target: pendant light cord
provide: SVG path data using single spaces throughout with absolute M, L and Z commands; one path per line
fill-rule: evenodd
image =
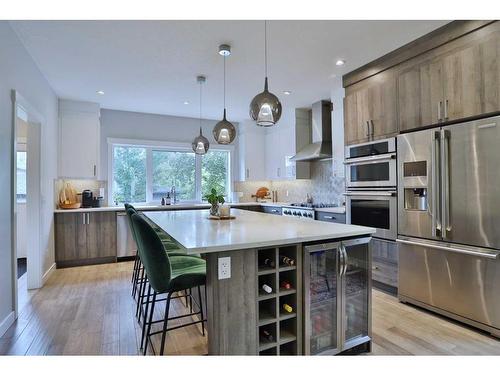
M 263 21 L 265 22 L 265 77 L 267 77 L 267 20 Z
M 199 116 L 200 132 L 201 135 L 202 114 L 202 86 L 203 82 L 200 81 L 199 83 L 200 85 L 200 90 L 199 97 L 200 97 L 199 101 L 200 105 L 199 112 Z
M 226 107 L 226 57 L 224 54 L 223 58 L 224 64 L 224 111 Z

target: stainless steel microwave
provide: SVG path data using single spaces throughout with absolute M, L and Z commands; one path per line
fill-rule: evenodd
M 347 189 L 352 188 L 394 188 L 397 184 L 397 177 L 396 142 L 395 137 L 383 140 L 376 141 L 355 145 L 347 146 L 345 150 L 345 165 L 346 185 Z

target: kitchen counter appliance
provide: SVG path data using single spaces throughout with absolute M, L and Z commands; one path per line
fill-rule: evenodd
M 292 203 L 288 206 L 282 206 L 282 215 L 287 216 L 293 216 L 303 218 L 311 219 L 315 219 L 315 208 L 320 208 L 337 207 L 333 204 L 323 203 L 312 203 L 302 202 L 300 203 Z
M 370 342 L 371 338 L 371 249 L 369 245 L 370 237 L 344 241 L 316 244 L 304 247 L 303 281 L 304 285 L 304 320 L 305 328 L 304 349 L 306 355 L 330 355 L 339 353 L 359 345 Z
M 399 257 L 399 299 L 421 306 L 480 328 L 500 337 L 500 299 L 497 294 L 500 280 L 500 233 L 498 222 L 500 210 L 500 155 L 497 148 L 500 143 L 500 116 L 406 134 L 398 136 L 398 168 L 400 172 L 398 188 L 399 208 L 399 233 L 398 237 Z
M 129 226 L 127 214 L 124 212 L 119 212 L 116 214 L 117 224 L 117 257 L 119 258 L 130 257 L 135 256 L 137 251 L 137 247 L 133 238 L 130 226 Z

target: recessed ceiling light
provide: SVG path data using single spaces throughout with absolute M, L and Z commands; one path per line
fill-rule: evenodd
M 286 95 L 290 95 L 291 93 L 291 91 L 286 90 L 282 92 L 284 93 L 282 94 Z
M 336 65 L 339 66 L 343 66 L 345 64 L 345 60 L 340 59 L 336 61 Z
M 99 90 L 95 92 L 99 95 L 104 95 L 104 91 L 100 90 Z
M 188 105 L 189 103 L 189 101 L 184 101 L 183 103 L 184 105 Z

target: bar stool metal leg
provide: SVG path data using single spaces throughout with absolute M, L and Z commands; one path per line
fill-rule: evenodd
M 147 323 L 146 342 L 145 340 L 143 355 L 146 355 L 151 329 L 152 324 L 153 320 L 153 315 L 156 301 L 156 297 L 157 295 L 155 291 L 153 294 L 153 298 L 151 304 L 151 309 L 148 324 Z
M 199 305 L 201 318 L 202 332 L 203 336 L 205 336 L 205 329 L 204 318 L 203 305 L 201 293 L 201 288 L 198 284 L 198 296 L 200 303 L 200 307 Z
M 166 305 L 165 312 L 163 328 L 162 335 L 160 351 L 160 355 L 163 355 L 164 351 L 166 337 L 168 321 L 169 319 L 169 312 L 171 297 L 171 293 L 169 293 L 166 301 Z

